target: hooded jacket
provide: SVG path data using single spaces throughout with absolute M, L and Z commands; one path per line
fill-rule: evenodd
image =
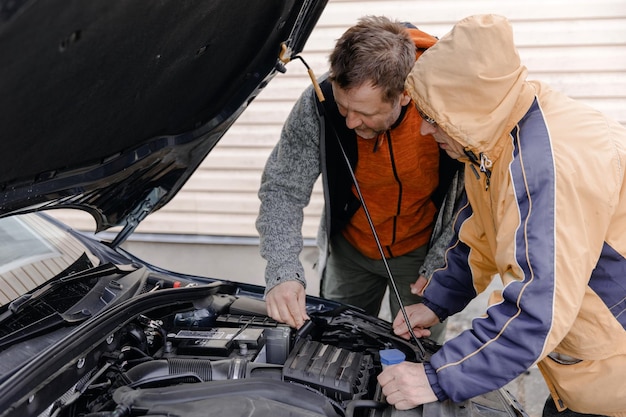
M 438 398 L 461 401 L 506 385 L 536 363 L 542 372 L 557 406 L 584 413 L 626 416 L 626 185 L 626 128 L 595 110 L 569 98 L 538 81 L 530 81 L 515 49 L 511 25 L 503 16 L 483 15 L 464 18 L 440 41 L 421 56 L 407 80 L 407 88 L 418 108 L 435 121 L 440 129 L 465 147 L 465 185 L 468 201 L 455 220 L 456 236 L 446 254 L 446 267 L 435 271 L 425 291 L 425 302 L 441 319 L 460 311 L 498 275 L 503 282 L 503 291 L 492 295 L 486 314 L 474 320 L 471 329 L 446 342 L 426 366 L 427 376 Z

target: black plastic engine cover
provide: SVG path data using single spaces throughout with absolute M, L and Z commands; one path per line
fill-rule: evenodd
M 353 352 L 340 348 L 313 341 L 306 340 L 300 347 L 296 347 L 290 354 L 283 367 L 283 379 L 299 382 L 305 382 L 319 389 L 327 395 L 341 401 L 353 399 L 367 390 L 367 381 L 369 381 L 373 366 L 371 356 L 358 352 Z

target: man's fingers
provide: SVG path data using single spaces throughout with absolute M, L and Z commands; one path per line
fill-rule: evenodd
M 298 329 L 303 325 L 306 320 L 309 320 L 309 316 L 306 313 L 306 309 L 304 304 L 296 303 L 290 303 L 289 307 L 290 314 L 293 319 L 295 323 L 295 327 Z
M 404 316 L 400 310 L 395 318 L 392 324 L 393 327 L 395 328 L 406 327 L 405 323 Z
M 305 321 L 310 319 L 306 311 L 306 294 L 303 288 L 302 291 L 297 294 L 297 302 L 298 314 L 302 321 L 300 324 L 301 326 Z M 298 328 L 300 327 L 299 325 Z
M 421 404 L 436 401 L 437 399 L 428 381 L 423 364 L 419 363 L 403 362 L 402 363 L 390 366 L 378 376 L 378 381 L 382 387 L 382 391 L 388 403 L 395 406 L 397 410 L 405 410 L 413 408 Z
M 425 287 L 428 282 L 428 281 L 424 276 L 420 275 L 414 284 L 410 284 L 411 293 L 414 294 L 418 295 L 423 296 L 423 292 Z
M 292 309 L 291 309 L 289 304 L 281 304 L 279 307 L 281 321 L 287 324 L 292 327 L 298 327 L 298 322 L 297 317 L 292 314 Z
M 393 374 L 390 369 L 390 368 L 395 365 L 389 365 L 389 367 L 381 372 L 377 377 L 377 379 L 380 385 L 384 387 L 385 386 L 392 381 L 394 377 Z
M 295 322 L 290 316 L 287 309 L 283 312 L 281 308 L 281 304 L 274 301 L 268 301 L 267 303 L 268 315 L 275 320 L 279 322 L 287 324 L 290 326 L 295 327 Z
M 289 281 L 276 286 L 270 290 L 266 298 L 266 303 L 268 315 L 274 319 L 280 322 L 299 329 L 309 317 L 306 313 L 305 301 L 306 295 L 304 288 L 298 281 Z
M 408 410 L 414 408 L 418 405 L 412 401 L 406 399 L 402 392 L 398 390 L 393 392 L 390 394 L 385 396 L 386 401 L 390 404 L 394 406 L 398 410 Z
M 405 339 L 409 339 L 411 336 L 408 326 L 403 316 L 400 312 L 392 324 L 394 334 Z M 431 335 L 431 331 L 427 328 L 416 326 L 411 329 L 416 337 L 420 338 L 424 337 L 428 337 Z M 409 316 L 409 321 L 412 322 L 414 318 L 410 315 L 412 311 L 407 311 L 407 315 Z
M 421 338 L 430 337 L 431 333 L 430 329 L 426 328 L 416 328 L 418 329 L 413 329 L 413 331 L 416 337 Z
M 403 386 L 403 382 L 400 378 L 402 375 L 400 370 L 389 369 L 398 365 L 392 365 L 387 370 L 382 372 L 378 377 L 378 381 L 382 388 L 383 393 L 387 402 L 399 410 L 407 410 L 415 407 L 419 404 L 407 397 L 407 394 Z

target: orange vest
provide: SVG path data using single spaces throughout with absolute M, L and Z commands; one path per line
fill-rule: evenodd
M 407 111 L 399 125 L 387 131 L 374 140 L 357 137 L 358 151 L 358 162 L 355 172 L 362 194 L 371 216 L 386 258 L 406 254 L 428 243 L 433 227 L 436 208 L 430 197 L 439 183 L 439 147 L 431 136 L 421 136 L 420 129 L 422 120 L 411 101 L 407 106 Z M 364 255 L 374 259 L 381 259 L 380 254 L 362 206 L 354 215 L 342 232 L 346 239 Z M 436 43 L 437 38 L 416 28 L 407 28 L 416 46 L 416 60 L 428 48 Z M 374 142 L 378 143 L 374 153 Z M 357 195 L 354 186 L 352 192 Z
M 409 102 L 403 120 L 399 125 L 383 133 L 376 139 L 357 138 L 358 148 L 358 161 L 355 173 L 365 202 L 375 227 L 386 258 L 400 256 L 428 243 L 432 231 L 436 209 L 431 197 L 438 185 L 439 177 L 439 148 L 431 135 L 423 136 L 419 133 L 422 120 L 413 103 Z M 380 259 L 381 257 L 362 206 L 354 215 L 342 232 L 346 239 L 364 255 L 373 259 Z

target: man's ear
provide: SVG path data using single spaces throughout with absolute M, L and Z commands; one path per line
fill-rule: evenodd
M 400 100 L 400 102 L 401 106 L 405 106 L 411 101 L 411 97 L 405 89 L 402 94 Z

